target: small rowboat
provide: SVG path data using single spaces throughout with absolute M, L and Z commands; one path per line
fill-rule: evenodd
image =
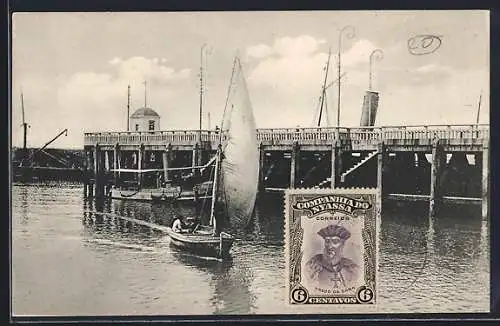
M 226 232 L 221 232 L 219 236 L 212 236 L 213 229 L 209 227 L 200 226 L 195 232 L 185 233 L 174 232 L 170 227 L 165 230 L 170 237 L 170 240 L 171 245 L 178 248 L 201 256 L 214 257 L 224 259 L 228 257 L 231 248 L 235 238 Z

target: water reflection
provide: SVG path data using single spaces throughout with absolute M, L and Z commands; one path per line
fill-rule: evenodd
M 172 254 L 177 261 L 185 265 L 196 269 L 210 275 L 210 284 L 213 289 L 213 294 L 209 300 L 214 310 L 213 314 L 229 314 L 237 312 L 243 314 L 250 314 L 254 308 L 255 295 L 250 291 L 250 281 L 251 279 L 250 270 L 239 266 L 235 266 L 233 259 L 222 261 L 201 258 L 193 255 L 189 255 L 184 253 L 173 251 Z
M 29 220 L 29 189 L 26 187 L 20 187 L 19 192 L 19 201 L 18 205 L 20 206 L 21 210 L 22 217 L 20 223 L 24 225 L 28 224 Z

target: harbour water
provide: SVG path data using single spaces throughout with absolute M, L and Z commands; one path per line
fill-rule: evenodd
M 291 314 L 301 312 L 286 303 L 284 271 L 283 202 L 281 195 L 269 194 L 261 197 L 257 205 L 255 221 L 233 246 L 231 260 L 226 262 L 204 259 L 179 252 L 169 246 L 167 237 L 160 232 L 116 218 L 107 217 L 91 212 L 102 211 L 168 225 L 176 214 L 188 214 L 193 208 L 189 206 L 174 208 L 167 205 L 114 200 L 100 203 L 84 198 L 82 186 L 78 184 L 33 184 L 12 186 L 12 311 L 15 316 L 38 315 L 62 315 L 67 316 L 106 315 L 249 314 Z M 427 217 L 426 204 L 391 205 L 384 207 L 380 233 L 379 304 L 377 312 L 488 312 L 490 303 L 489 295 L 490 274 L 488 222 L 481 220 L 480 206 L 445 208 L 440 217 L 431 220 Z M 329 306 L 317 307 L 316 312 L 335 313 Z

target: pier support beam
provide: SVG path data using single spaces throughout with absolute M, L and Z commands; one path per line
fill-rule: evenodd
M 171 149 L 169 145 L 167 145 L 165 151 L 163 151 L 162 156 L 163 163 L 164 181 L 167 181 L 169 177 L 168 173 L 168 169 L 170 164 L 169 160 L 169 156 Z
M 295 187 L 296 181 L 295 183 L 296 176 L 299 170 L 300 154 L 300 149 L 298 143 L 299 142 L 294 142 L 291 155 L 290 178 L 290 187 L 291 189 L 295 188 Z
M 342 153 L 341 144 L 339 140 L 337 140 L 332 147 L 331 158 L 331 174 L 330 176 L 331 180 L 330 184 L 332 189 L 337 187 L 340 186 L 340 177 L 342 170 L 343 163 L 342 160 Z
M 378 145 L 377 164 L 377 210 L 380 217 L 383 211 L 382 209 L 383 199 L 384 201 L 386 190 L 385 192 L 384 177 L 384 171 L 386 167 L 387 161 L 387 156 L 385 144 L 381 141 Z
M 94 192 L 92 180 L 92 174 L 96 175 L 95 174 L 95 166 L 92 157 L 92 150 L 87 150 L 86 153 L 87 171 L 86 178 L 87 184 L 87 190 L 89 198 L 94 196 Z
M 117 143 L 115 143 L 113 154 L 113 169 L 118 169 L 119 161 L 118 153 L 119 151 L 119 144 Z M 118 172 L 116 171 L 113 172 L 114 180 L 114 185 L 117 185 L 118 181 Z
M 489 179 L 489 140 L 485 139 L 483 142 L 482 161 L 482 218 L 486 220 L 489 216 L 489 186 L 490 188 Z
M 98 198 L 102 198 L 104 195 L 104 170 L 102 164 L 102 153 L 99 147 L 99 143 L 95 145 L 94 156 L 94 164 L 95 186 L 95 196 Z
M 192 167 L 196 166 L 198 161 L 198 154 L 199 146 L 197 142 L 193 147 L 192 152 Z M 197 169 L 195 169 L 193 168 L 192 171 L 193 176 L 196 176 L 197 174 Z
M 89 195 L 89 187 L 88 168 L 88 151 L 84 149 L 83 171 L 83 186 L 84 184 L 83 190 L 84 198 L 87 198 Z
M 430 190 L 429 213 L 429 217 L 435 217 L 439 210 L 442 202 L 443 193 L 442 192 L 440 181 L 444 165 L 446 164 L 446 156 L 443 150 L 442 144 L 440 143 L 439 139 L 435 139 L 433 144 L 432 155 L 431 178 Z
M 143 169 L 144 157 L 144 144 L 141 144 L 139 148 L 138 155 L 138 162 L 137 160 L 138 166 L 138 170 L 142 170 Z M 143 183 L 143 173 L 141 172 L 142 173 L 138 173 L 138 184 L 139 188 L 141 188 Z
M 104 151 L 104 170 L 105 172 L 109 172 L 110 168 L 110 162 L 109 155 L 109 151 L 105 150 L 107 151 Z
M 117 169 L 120 170 L 122 166 L 122 150 L 121 152 L 119 147 L 118 145 L 117 152 Z M 121 177 L 121 172 L 117 172 L 117 182 L 120 183 Z
M 264 190 L 264 178 L 265 174 L 264 171 L 265 153 L 266 155 L 264 147 L 261 143 L 259 146 L 259 171 L 258 188 L 259 192 Z

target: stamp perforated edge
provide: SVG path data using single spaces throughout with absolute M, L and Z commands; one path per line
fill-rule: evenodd
M 285 303 L 289 306 L 290 283 L 289 281 L 290 275 L 289 256 L 290 252 L 288 240 L 290 235 L 288 217 L 290 200 L 290 196 L 296 194 L 334 194 L 370 194 L 376 196 L 375 207 L 376 214 L 375 215 L 376 228 L 375 233 L 376 242 L 375 259 L 376 263 L 375 270 L 376 289 L 375 290 L 375 302 L 371 306 L 380 304 L 379 297 L 380 281 L 379 277 L 380 255 L 380 238 L 381 216 L 381 210 L 379 197 L 380 195 L 378 188 L 368 187 L 351 187 L 347 188 L 343 187 L 337 188 L 289 188 L 284 191 L 284 224 L 284 244 L 285 266 Z M 337 306 L 341 309 L 342 305 L 336 305 L 332 304 L 328 306 Z

